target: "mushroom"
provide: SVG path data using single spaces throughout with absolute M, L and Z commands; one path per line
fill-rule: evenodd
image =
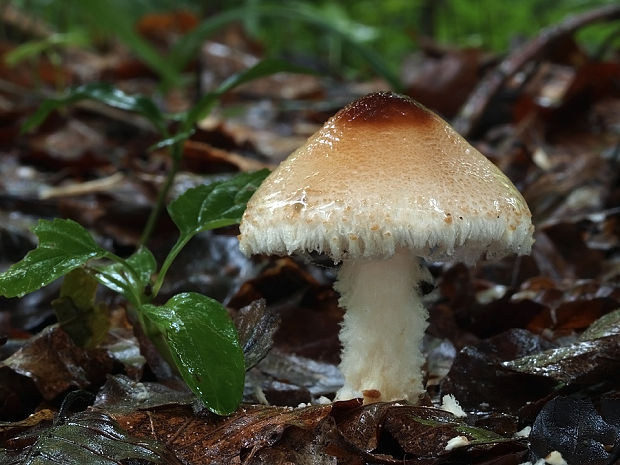
M 500 257 L 511 253 L 526 254 L 531 250 L 533 229 L 530 212 L 524 199 L 505 175 L 438 116 L 409 97 L 382 91 L 365 96 L 344 107 L 272 172 L 250 199 L 240 225 L 240 250 L 247 255 L 262 253 L 279 255 L 316 252 L 328 255 L 335 263 L 342 262 L 334 287 L 340 294 L 339 305 L 346 310 L 340 333 L 342 348 L 340 368 L 346 381 L 335 398 L 341 400 L 364 396 L 364 402 L 406 400 L 415 403 L 423 392 L 421 343 L 427 324 L 427 313 L 421 301 L 420 283 L 432 280 L 424 261 L 462 261 L 470 265 L 481 256 Z

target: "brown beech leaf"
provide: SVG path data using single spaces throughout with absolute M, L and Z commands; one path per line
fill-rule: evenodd
M 582 333 L 579 338 L 580 341 L 584 341 L 593 340 L 610 336 L 620 336 L 620 308 L 603 316 L 590 325 L 587 330 Z
M 104 350 L 97 349 L 91 350 L 84 350 L 75 345 L 69 336 L 57 326 L 47 328 L 33 338 L 23 347 L 0 364 L 0 372 L 11 372 L 32 380 L 43 398 L 47 400 L 51 400 L 71 388 L 87 388 L 102 382 L 106 373 L 112 372 L 113 362 Z
M 257 171 L 264 168 L 269 167 L 267 164 L 251 158 L 245 157 L 237 153 L 228 151 L 214 146 L 207 143 L 193 140 L 187 140 L 184 145 L 184 157 L 183 162 L 185 168 L 191 168 L 193 172 L 210 173 L 230 172 L 239 171 Z
M 418 457 L 436 457 L 448 454 L 446 447 L 449 440 L 462 434 L 455 425 L 455 419 L 452 414 L 436 409 L 404 406 L 403 408 L 391 407 L 386 411 L 381 423 L 383 437 L 379 444 L 379 451 L 385 446 L 380 443 L 388 441 L 384 438 L 386 434 L 393 438 L 402 450 L 404 459 L 407 455 Z
M 435 408 L 402 404 L 397 402 L 372 404 L 358 407 L 351 402 L 334 404 L 333 414 L 343 443 L 354 449 L 370 463 L 401 464 L 442 464 L 447 457 L 457 457 L 465 463 L 478 463 L 475 458 L 484 452 L 485 458 L 509 455 L 522 456 L 525 446 L 512 438 L 502 436 L 492 431 L 470 425 L 456 418 L 449 412 Z M 449 441 L 462 436 L 463 443 L 462 447 L 448 447 Z
M 483 50 L 472 48 L 456 49 L 442 48 L 436 44 L 427 43 L 423 55 L 413 55 L 404 62 L 403 71 L 407 94 L 449 119 L 455 116 L 478 81 L 484 62 L 488 57 L 483 57 Z
M 273 345 L 273 337 L 278 328 L 280 321 L 280 317 L 272 310 L 267 309 L 264 299 L 260 299 L 240 309 L 238 314 L 235 320 L 235 324 L 243 350 L 247 370 L 253 367 L 265 357 Z
M 552 349 L 502 363 L 503 367 L 522 373 L 544 376 L 568 384 L 580 384 L 589 383 L 593 384 L 604 381 L 612 382 L 618 378 L 617 374 L 620 373 L 620 335 L 614 335 L 593 340 L 581 341 L 565 346 Z
M 49 409 L 42 409 L 33 413 L 23 420 L 11 422 L 0 422 L 0 443 L 3 443 L 7 439 L 15 436 L 23 431 L 38 427 L 45 424 L 51 424 L 55 416 L 55 412 Z
M 482 405 L 487 405 L 486 409 L 508 413 L 515 413 L 530 402 L 543 398 L 554 388 L 556 381 L 529 374 L 519 373 L 502 366 L 502 362 L 528 355 L 538 353 L 553 346 L 540 337 L 522 329 L 512 329 L 471 346 L 464 347 L 457 355 L 448 374 L 441 384 L 442 393 L 454 395 L 464 409 L 480 410 Z
M 312 432 L 330 413 L 332 406 L 326 405 L 294 409 L 283 407 L 250 406 L 240 409 L 229 417 L 223 418 L 208 414 L 204 417 L 195 415 L 189 407 L 164 407 L 148 411 L 140 411 L 115 416 L 119 424 L 139 437 L 165 438 L 166 444 L 183 460 L 194 465 L 228 463 L 242 463 L 254 454 L 279 442 L 287 430 L 293 427 Z
M 271 447 L 261 449 L 256 451 L 253 456 L 246 459 L 246 463 L 254 465 L 314 465 L 357 464 L 361 460 L 348 450 L 338 447 L 331 439 L 334 433 L 333 421 L 325 421 L 318 426 L 314 432 L 294 426 L 289 427 L 284 433 L 281 439 Z
M 297 355 L 287 353 L 274 349 L 252 370 L 247 373 L 246 384 L 246 399 L 257 400 L 252 397 L 258 387 L 266 395 L 269 402 L 278 405 L 286 405 L 295 406 L 302 402 L 306 403 L 321 396 L 332 395 L 342 386 L 343 382 L 342 374 L 334 364 L 322 362 Z
M 140 18 L 135 27 L 141 35 L 158 44 L 167 44 L 178 38 L 178 36 L 187 33 L 196 27 L 199 22 L 199 18 L 191 12 L 183 10 L 179 10 L 160 13 L 149 13 Z
M 590 399 L 582 399 L 570 397 L 556 397 L 547 403 L 542 409 L 534 422 L 530 436 L 531 448 L 535 456 L 543 458 L 554 451 L 559 452 L 567 463 L 574 464 L 605 465 L 617 462 L 613 458 L 613 450 L 620 442 L 620 432 L 618 428 L 619 424 L 614 425 L 605 421 L 597 411 Z
M 264 269 L 260 275 L 253 279 L 246 281 L 241 287 L 235 296 L 230 301 L 230 306 L 237 308 L 248 305 L 252 302 L 261 298 L 265 298 L 268 304 L 281 301 L 311 286 L 317 286 L 317 281 L 311 274 L 290 258 L 286 257 L 277 259 Z
M 339 363 L 340 344 L 338 340 L 338 333 L 343 311 L 337 305 L 338 296 L 332 288 L 330 283 L 319 282 L 318 273 L 311 274 L 308 268 L 287 257 L 275 259 L 269 263 L 258 276 L 245 282 L 227 304 L 234 308 L 239 308 L 261 298 L 266 300 L 267 307 L 271 307 L 278 312 L 281 318 L 280 328 L 274 337 L 276 348 L 316 360 L 332 363 Z
M 168 405 L 191 405 L 195 400 L 195 396 L 187 389 L 181 389 L 174 387 L 168 387 L 161 383 L 133 381 L 123 375 L 109 375 L 107 381 L 99 391 L 95 400 L 94 406 L 109 413 L 124 414 L 139 410 L 145 410 Z
M 533 332 L 539 333 L 547 329 L 555 332 L 559 334 L 570 334 L 576 331 L 582 331 L 598 318 L 617 307 L 620 302 L 610 298 L 602 297 L 603 298 L 582 299 L 571 301 L 567 301 L 561 304 L 556 308 L 548 308 L 541 312 L 532 319 L 526 327 Z
M 163 443 L 159 443 L 149 438 L 137 438 L 122 430 L 112 418 L 101 412 L 89 410 L 74 415 L 51 426 L 34 437 L 35 441 L 23 449 L 21 441 L 8 440 L 5 449 L 0 449 L 0 462 L 18 464 L 35 463 L 43 465 L 52 465 L 60 463 L 71 465 L 81 465 L 86 463 L 94 465 L 112 465 L 134 460 L 149 464 L 180 465 L 180 461 Z

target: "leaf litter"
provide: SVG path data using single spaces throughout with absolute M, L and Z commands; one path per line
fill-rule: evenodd
M 38 291 L 29 306 L 12 299 L 0 301 L 0 335 L 6 335 L 0 377 L 1 453 L 5 463 L 27 463 L 36 456 L 44 463 L 112 463 L 133 458 L 148 463 L 292 463 L 306 464 L 417 463 L 521 464 L 560 451 L 567 463 L 616 464 L 620 447 L 620 341 L 618 337 L 620 302 L 620 191 L 619 187 L 620 68 L 616 55 L 602 60 L 581 49 L 571 38 L 571 32 L 610 13 L 598 12 L 550 29 L 502 60 L 509 73 L 499 82 L 479 79 L 482 70 L 500 60 L 477 49 L 442 48 L 431 44 L 405 61 L 408 94 L 457 121 L 478 147 L 510 176 L 530 204 L 537 227 L 533 255 L 475 266 L 431 264 L 437 287 L 427 296 L 432 313 L 424 350 L 429 353 L 427 395 L 419 407 L 389 402 L 364 406 L 355 401 L 330 403 L 342 380 L 338 372 L 338 298 L 330 288 L 335 275 L 331 264 L 270 257 L 246 259 L 236 253 L 207 254 L 171 270 L 175 289 L 220 296 L 237 319 L 248 367 L 243 405 L 228 418 L 208 413 L 172 374 L 143 360 L 150 347 L 125 319 L 112 324 L 105 342 L 93 349 L 80 348 L 58 327 L 45 328 L 54 320 L 49 309 L 58 292 Z M 142 119 L 84 104 L 56 113 L 36 132 L 20 137 L 18 122 L 34 111 L 21 89 L 33 89 L 31 75 L 23 64 L 4 72 L 3 104 L 0 110 L 0 215 L 11 220 L 0 222 L 0 264 L 3 270 L 33 247 L 29 229 L 39 217 L 66 217 L 83 224 L 117 253 L 131 254 L 170 161 L 159 151 L 147 152 L 156 139 Z M 360 93 L 385 89 L 383 82 L 334 84 L 313 76 L 286 75 L 257 82 L 230 93 L 186 144 L 183 178 L 202 185 L 215 174 L 277 164 L 333 112 Z M 231 68 L 258 62 L 260 52 L 238 28 L 233 27 L 206 42 L 197 68 L 204 90 L 230 76 Z M 60 72 L 74 84 L 88 83 L 82 76 L 113 76 L 119 88 L 144 94 L 155 82 L 145 69 L 123 56 L 104 62 L 84 53 L 77 64 L 53 72 L 47 63 L 41 82 L 55 84 Z M 166 48 L 171 37 L 153 24 L 171 21 L 177 34 L 196 26 L 191 16 L 145 18 L 139 27 L 143 34 Z M 97 395 L 92 407 L 58 420 L 62 401 L 74 389 L 87 389 Z M 235 227 L 195 237 L 194 259 L 207 241 L 225 247 L 234 242 Z M 151 243 L 156 256 L 175 239 L 170 221 L 162 218 Z M 467 414 L 461 420 L 439 409 L 441 396 L 453 394 Z M 164 102 L 171 110 L 189 106 L 192 92 Z M 111 320 L 119 303 L 103 291 L 96 296 L 110 306 Z M 120 173 L 125 175 L 107 186 L 87 184 Z M 217 60 L 217 47 L 230 49 L 233 62 Z M 451 77 L 445 80 L 425 79 L 424 73 Z M 550 52 L 552 41 L 564 54 Z

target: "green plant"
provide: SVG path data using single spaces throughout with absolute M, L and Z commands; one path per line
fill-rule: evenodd
M 395 61 L 386 60 L 383 54 L 375 51 L 369 43 L 376 31 L 348 17 L 345 11 L 336 7 L 323 7 L 307 1 L 284 2 L 278 1 L 254 2 L 238 5 L 233 2 L 224 6 L 211 7 L 215 13 L 203 18 L 197 27 L 182 36 L 166 51 L 159 50 L 140 34 L 134 27 L 137 20 L 146 13 L 163 9 L 182 8 L 197 10 L 200 6 L 193 2 L 146 2 L 139 0 L 66 0 L 62 2 L 49 2 L 41 0 L 21 0 L 16 3 L 54 25 L 61 30 L 83 28 L 91 34 L 90 41 L 95 44 L 102 38 L 114 37 L 120 41 L 159 77 L 161 88 L 165 90 L 186 83 L 182 74 L 190 61 L 196 57 L 205 39 L 224 27 L 236 22 L 242 22 L 250 25 L 264 19 L 277 27 L 262 30 L 261 40 L 267 37 L 279 37 L 282 42 L 291 43 L 287 27 L 294 28 L 293 43 L 297 50 L 304 49 L 307 42 L 315 43 L 326 37 L 329 43 L 327 57 L 337 67 L 342 68 L 341 55 L 357 57 L 354 68 L 363 67 L 384 78 L 396 91 L 402 88 Z M 270 55 L 278 55 L 282 50 L 276 50 Z M 325 50 L 320 50 L 321 55 L 325 56 Z
M 203 401 L 210 410 L 221 415 L 230 414 L 241 400 L 245 368 L 243 356 L 234 326 L 223 306 L 211 298 L 195 293 L 178 294 L 161 306 L 151 304 L 157 293 L 149 293 L 152 277 L 156 270 L 156 262 L 151 252 L 144 246 L 125 259 L 100 247 L 86 229 L 70 219 L 58 219 L 40 220 L 33 230 L 39 240 L 38 247 L 30 252 L 19 262 L 0 275 L 0 294 L 6 297 L 22 296 L 44 286 L 76 269 L 82 268 L 98 282 L 123 295 L 131 304 L 132 320 L 139 322 L 144 332 L 156 345 L 164 357 L 174 364 L 187 384 Z M 238 175 L 229 180 L 190 189 L 171 204 L 168 210 L 180 230 L 184 243 L 198 232 L 210 229 L 215 225 L 233 224 L 239 220 L 247 200 L 266 175 L 265 170 L 255 173 Z M 158 282 L 163 279 L 166 270 L 159 270 Z M 190 198 L 201 201 L 198 206 L 186 200 Z
M 74 89 L 63 97 L 46 100 L 24 125 L 23 130 L 27 131 L 41 123 L 52 110 L 83 99 L 95 99 L 111 106 L 143 115 L 159 130 L 164 139 L 156 146 L 169 148 L 172 159 L 172 166 L 145 228 L 140 247 L 126 259 L 100 247 L 85 228 L 69 219 L 40 220 L 33 230 L 39 241 L 38 247 L 0 275 L 0 296 L 19 297 L 43 287 L 60 277 L 68 275 L 56 307 L 57 315 L 66 315 L 73 325 L 76 317 L 93 332 L 97 332 L 98 318 L 94 318 L 95 307 L 90 305 L 94 294 L 89 278 L 123 295 L 130 304 L 128 308 L 130 317 L 156 345 L 164 357 L 175 366 L 187 384 L 212 412 L 222 415 L 231 413 L 241 400 L 245 370 L 244 359 L 234 326 L 225 309 L 219 302 L 198 293 L 183 293 L 174 296 L 163 305 L 154 305 L 154 300 L 174 259 L 191 238 L 200 232 L 238 223 L 249 198 L 268 173 L 268 170 L 239 174 L 229 179 L 189 189 L 169 204 L 167 210 L 181 234 L 158 271 L 154 256 L 145 245 L 152 231 L 179 166 L 184 141 L 191 135 L 195 122 L 206 115 L 223 93 L 243 83 L 281 71 L 301 72 L 305 70 L 281 61 L 268 60 L 232 77 L 220 85 L 216 91 L 205 95 L 188 111 L 182 114 L 166 115 L 148 97 L 128 95 L 108 84 L 89 84 Z M 177 131 L 170 132 L 167 125 L 176 121 Z M 86 338 L 83 342 L 87 346 L 93 338 Z
M 32 59 L 47 53 L 51 61 L 55 63 L 59 62 L 58 54 L 56 49 L 69 46 L 82 46 L 86 45 L 88 41 L 86 33 L 80 30 L 75 30 L 67 33 L 55 33 L 46 38 L 39 40 L 32 40 L 18 46 L 10 52 L 5 55 L 5 63 L 10 66 L 15 66 L 23 61 Z

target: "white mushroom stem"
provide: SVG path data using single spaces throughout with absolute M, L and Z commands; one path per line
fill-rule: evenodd
M 399 250 L 394 256 L 383 260 L 344 260 L 334 286 L 341 296 L 338 304 L 346 310 L 340 334 L 342 351 L 340 368 L 345 378 L 345 384 L 338 392 L 336 398 L 341 400 L 364 396 L 365 402 L 404 399 L 416 403 L 423 390 L 421 369 L 424 361 L 420 346 L 427 324 L 427 312 L 422 303 L 418 288 L 420 281 L 431 279 L 428 270 L 408 250 Z

